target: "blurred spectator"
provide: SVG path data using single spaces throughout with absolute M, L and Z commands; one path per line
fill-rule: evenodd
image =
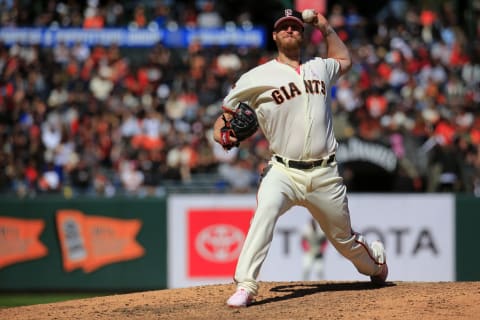
M 380 90 L 379 89 L 375 89 L 373 90 L 372 90 L 371 94 L 367 96 L 366 101 L 365 100 L 366 107 L 371 117 L 376 118 L 378 118 L 384 114 L 387 110 L 388 102 L 384 94 L 381 94 Z
M 134 9 L 133 18 L 134 19 L 130 22 L 129 26 L 135 28 L 145 28 L 147 25 L 147 19 L 144 5 L 142 4 L 137 4 Z
M 59 145 L 61 141 L 62 137 L 62 132 L 60 124 L 54 120 L 53 121 L 42 123 L 42 141 L 47 150 L 50 160 L 53 156 L 53 152 Z
M 139 194 L 145 178 L 142 172 L 138 167 L 136 161 L 130 160 L 125 160 L 120 163 L 119 168 L 119 174 L 121 182 L 123 187 L 129 195 L 134 195 Z
M 439 144 L 434 148 L 429 165 L 429 178 L 427 191 L 432 192 L 459 192 L 462 188 L 462 177 L 463 175 L 460 163 L 459 155 L 451 144 Z
M 158 2 L 155 8 L 153 21 L 157 24 L 157 26 L 161 28 L 166 27 L 169 20 L 171 16 L 171 12 L 169 6 L 168 6 L 162 2 Z
M 94 167 L 93 180 L 93 185 L 95 192 L 95 194 L 100 196 L 111 197 L 115 195 L 116 193 L 116 188 L 112 181 L 111 180 L 107 175 L 99 166 Z
M 101 101 L 105 101 L 110 95 L 114 87 L 114 83 L 111 80 L 112 75 L 112 71 L 110 67 L 106 65 L 102 65 L 99 69 L 93 76 L 90 82 L 89 88 L 96 99 Z
M 103 10 L 105 14 L 105 26 L 110 27 L 119 26 L 124 18 L 125 11 L 124 7 L 122 3 L 115 0 L 108 0 Z
M 40 175 L 38 183 L 38 187 L 41 192 L 48 193 L 55 193 L 61 190 L 62 183 L 60 175 L 52 162 L 48 162 L 46 167 Z
M 79 194 L 84 195 L 88 194 L 94 190 L 91 190 L 93 182 L 93 175 L 92 171 L 90 167 L 88 167 L 87 163 L 84 159 L 80 158 L 76 166 L 69 173 L 70 177 L 71 185 Z
M 77 62 L 82 63 L 87 60 L 90 55 L 90 48 L 82 42 L 76 42 L 71 50 L 71 54 L 72 56 Z
M 65 42 L 61 41 L 53 48 L 54 60 L 55 62 L 64 66 L 69 62 L 70 55 L 70 51 Z
M 24 169 L 26 187 L 28 191 L 28 192 L 32 193 L 31 192 L 35 193 L 38 184 L 39 174 L 37 163 L 35 159 L 30 159 Z
M 223 179 L 227 182 L 229 186 L 231 191 L 237 193 L 241 193 L 252 192 L 255 181 L 256 173 L 256 168 L 254 168 L 252 161 L 246 157 L 245 158 L 241 158 L 234 162 L 230 164 L 225 164 L 219 168 L 219 172 Z
M 201 6 L 200 11 L 197 16 L 197 23 L 198 27 L 203 28 L 220 28 L 223 24 L 223 20 L 218 11 L 215 10 L 215 2 L 212 0 L 205 0 Z
M 84 15 L 83 28 L 88 29 L 96 29 L 103 28 L 105 24 L 104 17 L 102 14 L 101 10 L 98 6 L 98 0 L 89 0 L 88 2 L 87 0 L 88 6 L 84 11 Z

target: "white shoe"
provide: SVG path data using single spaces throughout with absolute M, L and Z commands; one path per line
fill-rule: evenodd
M 253 295 L 249 294 L 244 288 L 240 288 L 236 290 L 236 291 L 227 301 L 227 305 L 231 307 L 247 307 L 253 300 Z
M 370 276 L 371 282 L 378 285 L 384 285 L 386 281 L 388 274 L 388 267 L 386 261 L 386 255 L 383 244 L 379 241 L 376 241 L 372 242 L 371 247 L 374 257 L 376 261 L 381 267 L 380 272 L 375 275 Z

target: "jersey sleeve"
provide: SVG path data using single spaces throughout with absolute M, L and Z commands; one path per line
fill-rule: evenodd
M 336 59 L 330 58 L 328 58 L 324 60 L 326 72 L 330 81 L 335 81 L 339 78 L 341 70 L 340 65 L 340 64 Z
M 254 78 L 251 73 L 247 73 L 242 76 L 239 79 L 232 87 L 232 88 L 224 99 L 222 107 L 224 111 L 234 111 L 240 102 L 246 103 L 253 108 L 256 109 L 258 102 L 258 97 L 264 92 L 270 90 L 275 89 L 275 87 L 267 85 L 259 85 L 257 81 L 253 81 Z

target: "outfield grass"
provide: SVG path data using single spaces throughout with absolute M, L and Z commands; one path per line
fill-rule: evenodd
M 29 305 L 50 303 L 63 301 L 101 296 L 107 294 L 89 293 L 61 293 L 57 294 L 53 293 L 0 293 L 0 308 L 5 308 L 12 307 Z

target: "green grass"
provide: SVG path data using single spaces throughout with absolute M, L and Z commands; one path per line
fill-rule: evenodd
M 71 300 L 101 296 L 106 294 L 84 293 L 61 293 L 57 294 L 53 293 L 11 293 L 0 293 L 0 308 L 4 308 L 30 305 L 50 303 Z

